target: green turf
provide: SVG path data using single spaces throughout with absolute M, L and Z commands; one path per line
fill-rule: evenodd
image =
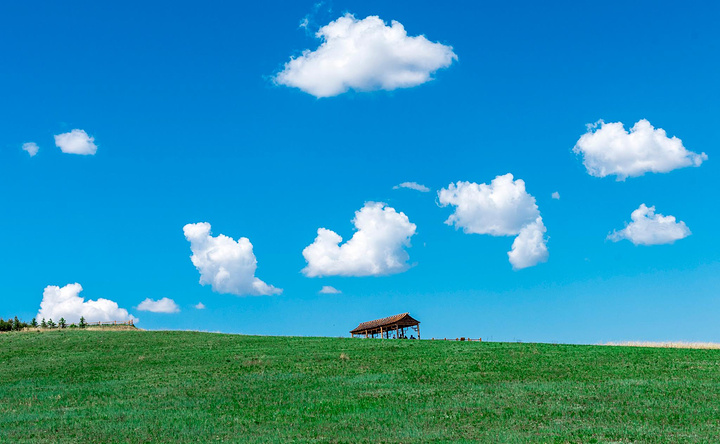
M 720 442 L 720 351 L 532 344 L 241 336 L 190 332 L 72 331 L 0 334 L 0 442 L 285 442 L 289 441 L 372 442 Z

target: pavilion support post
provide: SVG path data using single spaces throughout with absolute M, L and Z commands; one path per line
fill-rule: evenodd
M 417 327 L 418 341 L 420 338 L 420 334 L 419 325 L 418 323 Z

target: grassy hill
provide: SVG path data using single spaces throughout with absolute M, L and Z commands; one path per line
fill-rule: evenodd
M 552 442 L 718 442 L 720 434 L 720 351 L 567 345 L 237 336 L 189 332 L 99 331 L 66 331 L 0 334 L 0 442 L 236 442 L 328 441 L 417 442 L 423 441 Z

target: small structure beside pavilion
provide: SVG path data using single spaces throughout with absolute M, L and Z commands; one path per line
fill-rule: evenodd
M 352 337 L 357 337 L 374 338 L 377 334 L 381 338 L 394 338 L 398 339 L 407 338 L 411 338 L 413 329 L 417 335 L 417 339 L 420 339 L 419 326 L 420 322 L 410 316 L 408 312 L 397 315 L 361 323 L 354 329 L 350 331 Z

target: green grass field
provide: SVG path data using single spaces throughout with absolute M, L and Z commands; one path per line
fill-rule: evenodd
M 720 351 L 569 345 L 243 336 L 186 332 L 103 331 L 65 331 L 0 334 L 0 442 L 285 442 L 289 441 L 372 442 L 471 441 L 502 442 L 720 442 Z

